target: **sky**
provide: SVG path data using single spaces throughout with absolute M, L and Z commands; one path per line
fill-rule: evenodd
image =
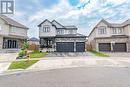
M 94 26 L 95 25 L 103 18 L 108 21 L 111 22 L 120 23 L 128 19 L 130 19 L 130 0 L 15 0 L 15 13 L 12 15 L 7 15 L 25 25 L 29 28 L 28 35 L 30 37 L 39 37 L 38 29 L 37 25 L 39 24 L 46 19 L 47 19 L 51 20 L 49 21 L 56 20 L 63 25 L 73 25 L 77 26 L 78 30 L 78 32 L 87 36 L 91 31 Z

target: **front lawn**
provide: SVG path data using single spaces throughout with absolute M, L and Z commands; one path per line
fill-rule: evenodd
M 48 53 L 47 52 L 43 52 L 35 51 L 30 54 L 30 58 L 41 58 L 45 57 Z
M 27 61 L 28 60 L 24 61 L 16 61 L 12 62 L 12 63 L 9 67 L 8 69 L 25 69 L 29 67 L 39 61 L 40 60 L 31 60 Z
M 99 52 L 92 50 L 93 51 L 89 51 L 92 53 L 96 55 L 96 56 L 103 57 L 109 57 L 109 55 L 104 53 Z

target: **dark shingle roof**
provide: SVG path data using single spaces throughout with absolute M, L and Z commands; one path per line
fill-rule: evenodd
M 56 37 L 67 37 L 71 38 L 72 37 L 76 37 L 81 38 L 79 37 L 84 38 L 87 36 L 81 34 L 77 33 L 78 34 L 68 34 L 60 35 L 56 35 Z
M 10 25 L 22 28 L 29 29 L 27 27 L 22 24 L 21 24 L 10 18 L 4 15 L 0 15 L 0 19 L 1 18 L 4 20 Z
M 38 41 L 40 40 L 34 37 L 33 37 L 28 40 L 30 41 Z
M 72 25 L 73 26 L 65 26 L 66 29 L 77 29 L 77 27 Z

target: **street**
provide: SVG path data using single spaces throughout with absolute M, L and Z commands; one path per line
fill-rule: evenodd
M 16 74 L 3 76 L 0 76 L 0 87 L 129 87 L 130 85 L 130 68 L 125 68 L 117 67 L 119 68 L 107 67 L 80 67 L 78 68 L 74 68 L 58 69 L 46 70 L 34 72 L 29 72 Z

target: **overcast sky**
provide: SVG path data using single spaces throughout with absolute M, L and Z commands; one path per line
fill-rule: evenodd
M 38 37 L 38 29 L 37 25 L 46 19 L 48 19 L 51 21 L 55 19 L 56 20 L 60 23 L 64 25 L 74 25 L 78 27 L 78 32 L 84 34 L 84 35 L 88 35 L 91 32 L 92 28 L 97 22 L 103 18 L 109 21 L 110 22 L 118 22 L 120 23 L 130 18 L 130 0 L 15 0 L 15 14 L 9 16 L 11 17 L 30 28 L 28 34 L 29 37 Z

